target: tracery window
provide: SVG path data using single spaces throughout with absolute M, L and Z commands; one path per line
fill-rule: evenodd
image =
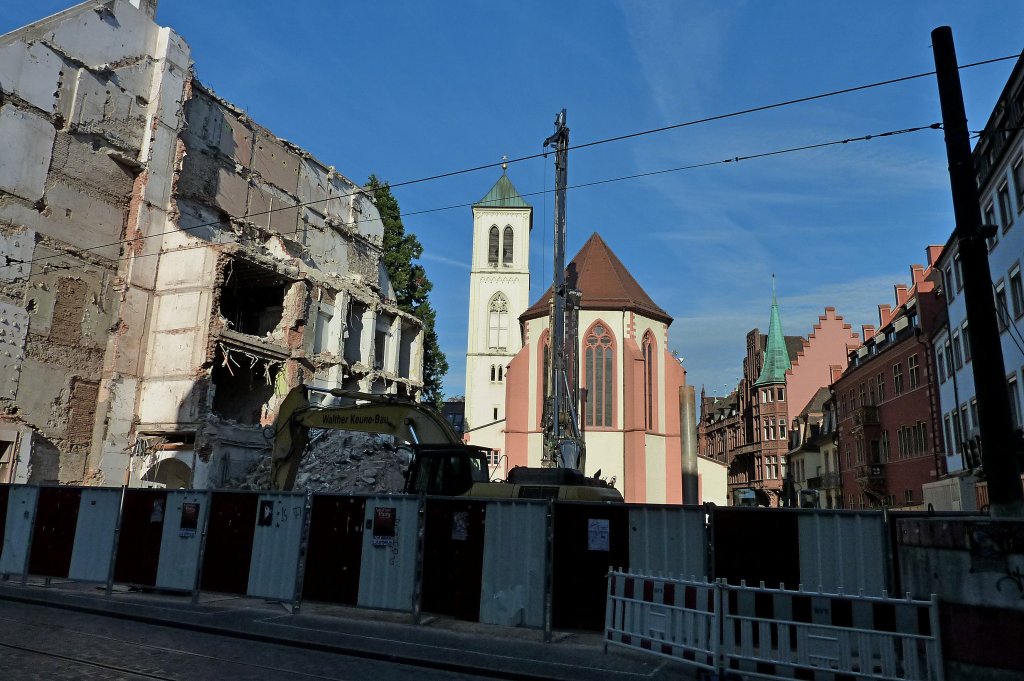
M 488 348 L 496 350 L 505 350 L 508 346 L 508 302 L 503 294 L 497 293 L 491 299 L 488 308 Z
M 614 358 L 613 340 L 609 330 L 603 324 L 599 323 L 593 326 L 585 337 L 585 377 L 587 389 L 586 422 L 587 426 L 611 427 L 613 422 Z
M 513 261 L 513 230 L 511 226 L 506 226 L 503 233 L 502 250 L 502 263 L 505 265 L 511 265 Z
M 652 334 L 648 331 L 644 336 L 642 342 L 642 352 L 644 360 L 644 388 L 645 410 L 645 428 L 648 430 L 655 430 L 654 409 L 654 388 L 656 380 L 656 371 L 654 361 L 654 339 Z

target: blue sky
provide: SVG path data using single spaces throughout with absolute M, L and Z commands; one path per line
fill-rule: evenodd
M 932 70 L 931 29 L 952 25 L 960 64 L 1013 54 L 1023 49 L 1024 2 L 735 2 L 603 0 L 568 2 L 382 2 L 370 3 L 161 0 L 157 18 L 188 40 L 200 80 L 280 136 L 295 142 L 358 183 L 373 173 L 394 183 L 539 152 L 558 109 L 567 108 L 573 144 Z M 945 242 L 953 225 L 942 132 L 931 131 L 573 190 L 568 195 L 568 252 L 570 256 L 597 230 L 656 302 L 674 316 L 669 347 L 684 356 L 690 383 L 720 394 L 739 378 L 746 331 L 767 325 L 774 272 L 785 333 L 806 335 L 825 306 L 834 306 L 855 328 L 877 321 L 877 304 L 892 302 L 892 284 L 908 280 L 910 264 L 923 262 L 925 245 Z M 569 182 L 574 184 L 930 124 L 941 119 L 932 77 L 580 150 L 570 155 Z M 407 217 L 406 226 L 424 242 L 424 263 L 433 282 L 440 340 L 451 366 L 445 385 L 447 395 L 463 394 L 471 227 L 469 207 Z M 501 171 L 487 170 L 394 190 L 405 213 L 476 202 Z M 1012 67 L 1009 61 L 962 71 L 970 129 L 982 128 Z M 532 299 L 550 284 L 552 198 L 537 194 L 532 242 Z M 0 34 L 70 5 L 53 0 L 3 1 Z M 554 183 L 551 157 L 513 164 L 507 172 L 522 194 L 540 192 Z

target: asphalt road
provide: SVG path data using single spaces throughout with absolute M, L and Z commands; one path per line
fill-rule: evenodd
M 492 677 L 470 675 L 280 645 L 264 644 L 246 640 L 30 604 L 0 600 L 0 676 L 13 681 L 38 679 L 52 681 L 102 679 L 107 680 L 244 681 L 357 680 L 387 681 L 414 678 L 418 681 L 487 679 Z

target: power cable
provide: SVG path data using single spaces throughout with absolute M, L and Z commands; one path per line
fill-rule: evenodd
M 913 133 L 925 130 L 938 130 L 943 128 L 939 122 L 931 124 L 900 129 L 831 141 L 798 146 L 704 162 L 587 182 L 568 186 L 567 189 L 580 189 L 624 181 L 683 171 L 737 163 L 743 161 L 767 158 L 793 153 L 836 146 Z M 217 244 L 203 242 L 170 250 L 131 256 L 135 259 L 213 246 Z M 403 218 L 426 213 L 437 212 L 476 205 L 472 203 L 463 203 L 400 214 Z M 55 255 L 24 261 L 8 257 L 9 266 L 20 264 L 29 264 L 65 255 L 72 255 L 89 249 L 76 249 Z M 520 196 L 533 196 L 552 192 L 546 188 L 541 191 L 525 193 Z M 138 238 L 115 243 L 110 245 L 137 243 Z M 115 259 L 100 256 L 113 263 L 128 259 L 123 257 Z M 68 266 L 52 266 L 56 269 L 72 269 Z
M 701 118 L 570 146 L 568 150 L 572 151 L 706 123 L 723 120 L 845 94 L 857 92 L 935 75 L 935 71 L 920 73 L 783 101 Z M 391 189 L 421 183 L 438 180 L 538 158 L 550 153 L 545 151 L 498 162 L 479 165 L 386 185 Z M 142 236 L 135 239 L 119 241 L 76 250 L 80 252 L 96 250 L 184 231 L 188 231 L 221 224 L 233 218 L 228 217 L 198 224 L 182 229 L 178 229 Z M 241 220 L 345 198 L 368 191 L 362 187 L 355 191 L 328 198 L 313 200 L 235 217 Z M 1024 52 L 960 65 L 959 70 L 1020 58 Z M 47 258 L 55 258 L 61 255 L 54 255 Z M 8 267 L 10 263 L 1 266 Z

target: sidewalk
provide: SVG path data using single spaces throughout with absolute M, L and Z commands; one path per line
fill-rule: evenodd
M 540 630 L 492 626 L 424 615 L 420 624 L 413 624 L 411 614 L 306 602 L 298 615 L 280 603 L 204 592 L 194 606 L 189 596 L 129 590 L 117 587 L 109 598 L 101 586 L 61 581 L 46 583 L 34 578 L 26 586 L 14 581 L 0 581 L 0 599 L 74 610 L 206 633 L 406 664 L 447 671 L 511 679 L 528 679 L 636 681 L 643 679 L 671 681 L 697 678 L 694 671 L 676 663 L 615 648 L 605 651 L 601 634 L 590 632 L 556 632 L 552 643 L 544 643 Z

